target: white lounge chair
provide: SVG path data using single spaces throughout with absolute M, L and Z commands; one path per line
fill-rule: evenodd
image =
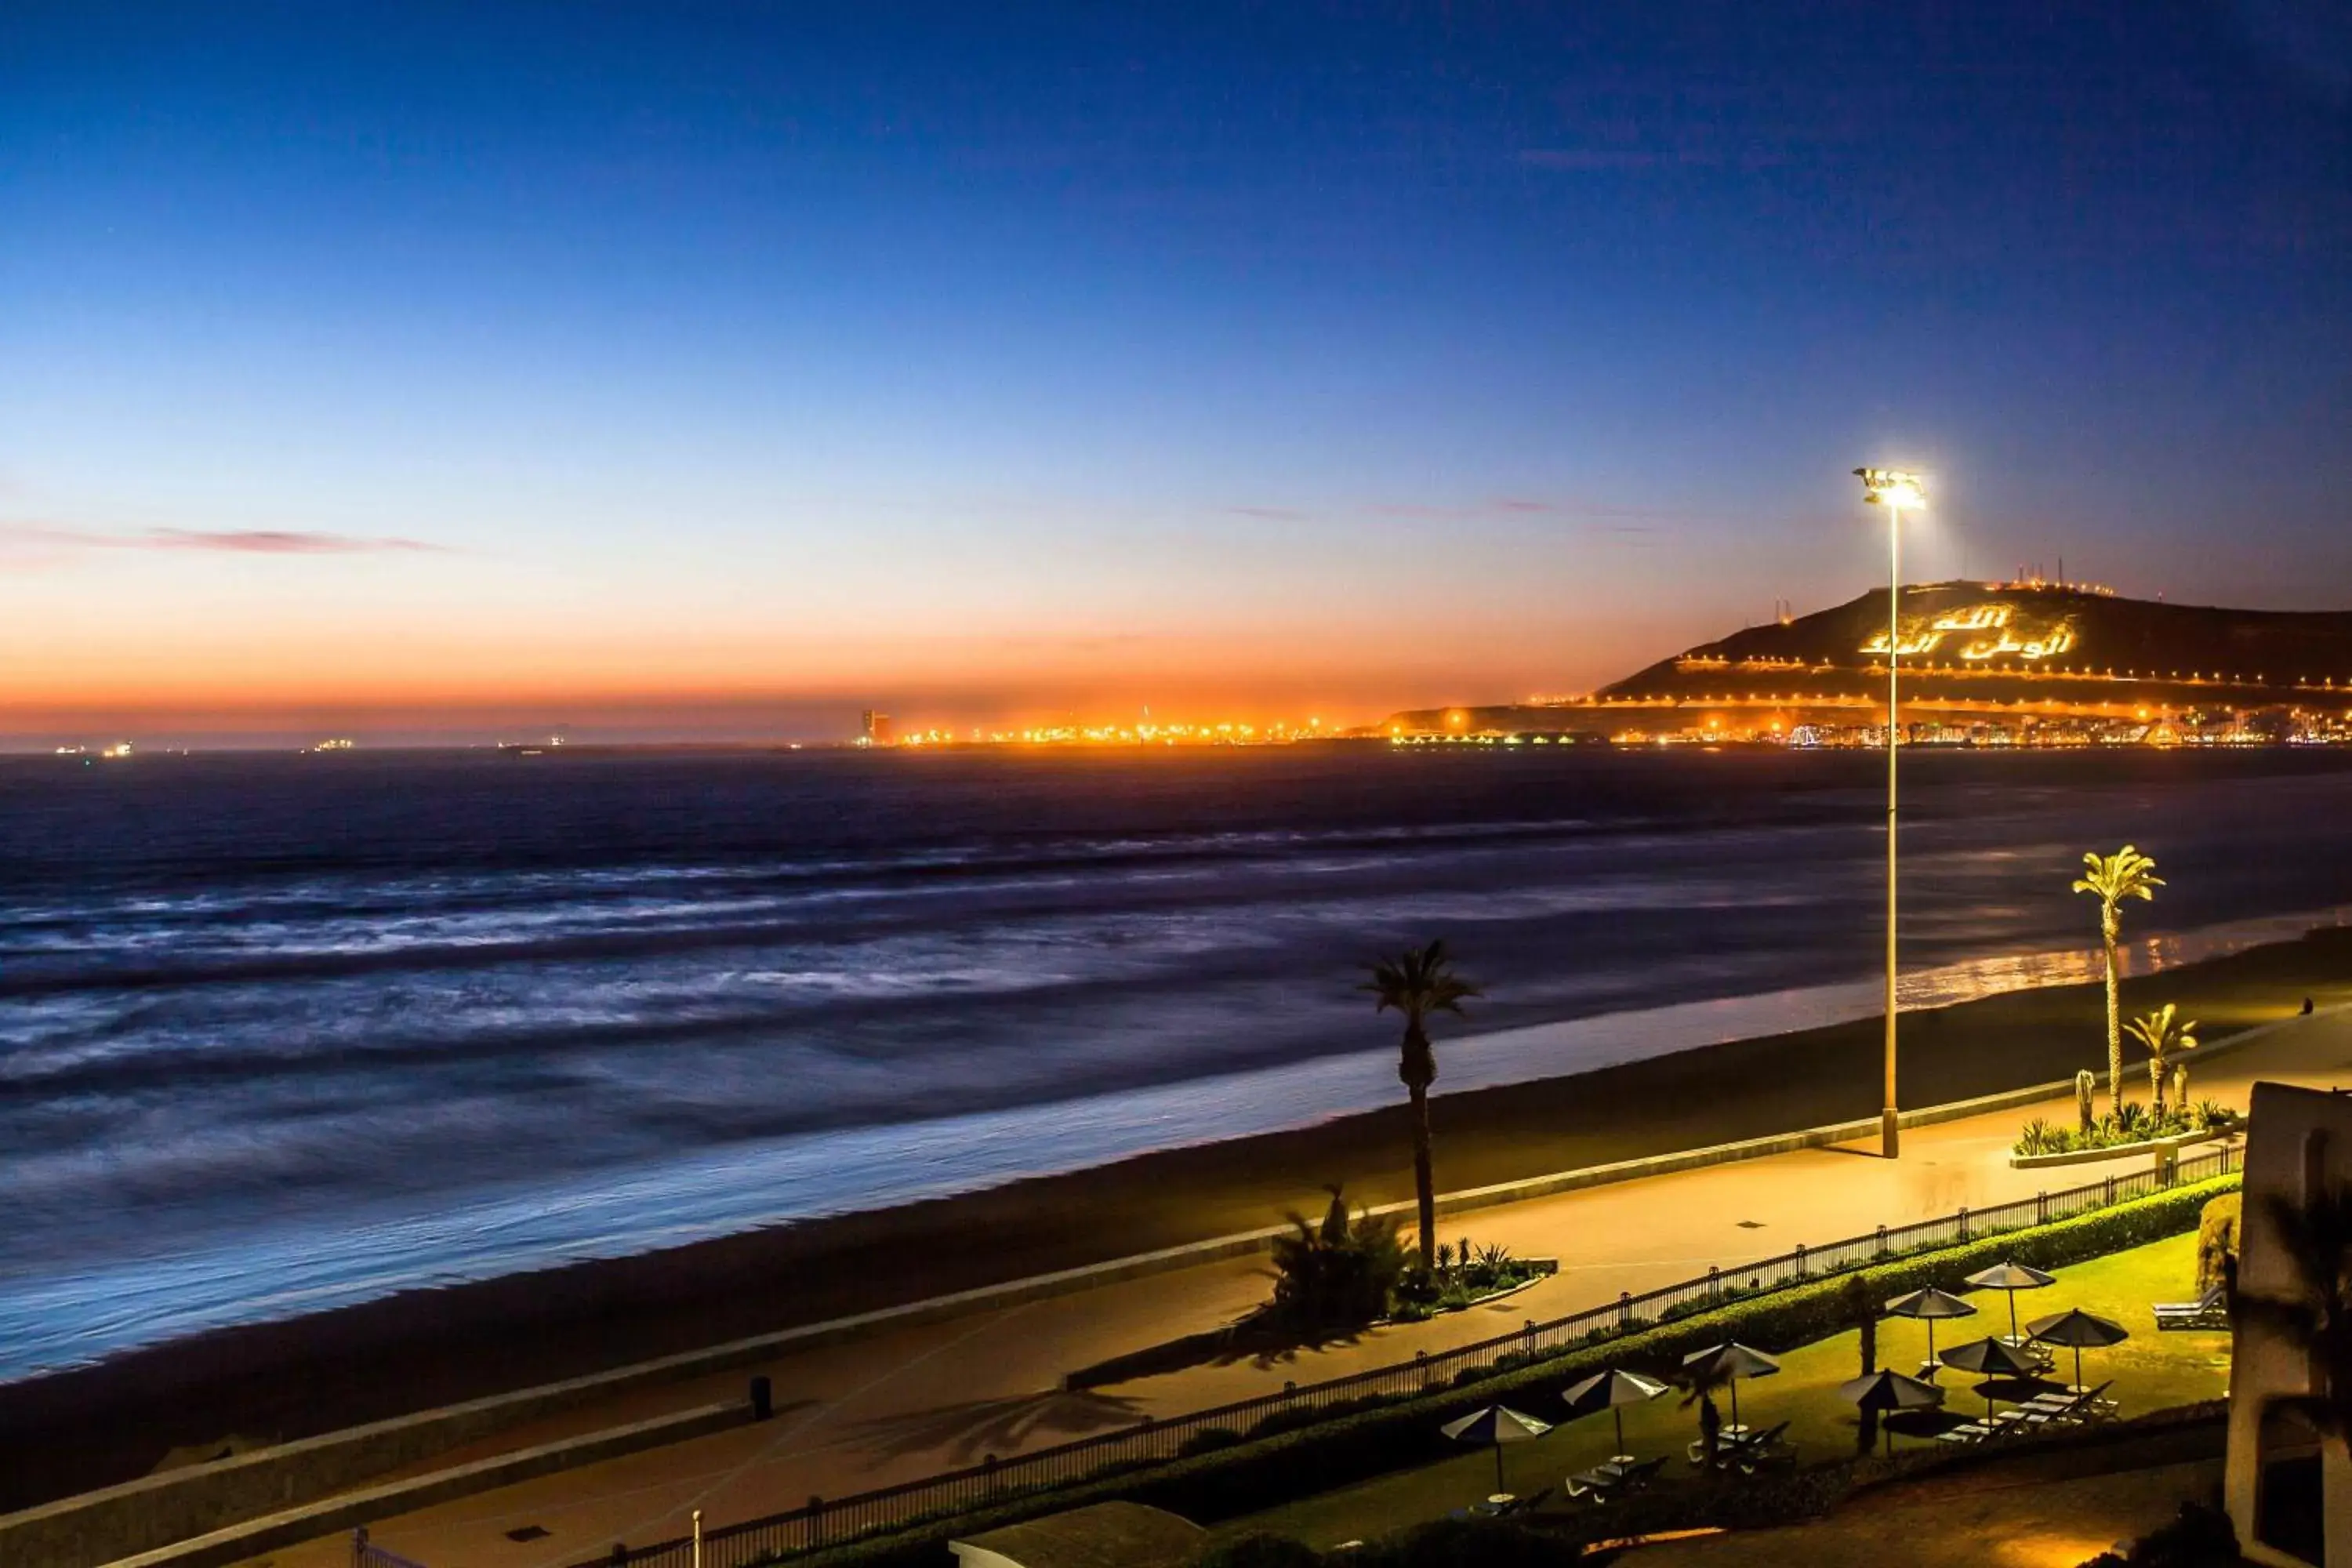
M 2231 1327 L 2224 1288 L 2217 1283 L 2192 1302 L 2153 1303 L 2152 1308 L 2158 1331 L 2226 1331 Z

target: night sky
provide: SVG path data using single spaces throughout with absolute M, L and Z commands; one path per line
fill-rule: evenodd
M 467 738 L 544 717 L 606 735 L 827 733 L 868 702 L 917 721 L 1058 713 L 1368 717 L 1394 707 L 1582 689 L 1794 602 L 1816 609 L 1884 576 L 1884 537 L 1847 471 L 1866 460 L 1928 469 L 1938 507 L 1908 540 L 1920 576 L 1996 575 L 2035 562 L 2136 594 L 2280 608 L 2352 605 L 2352 12 L 2316 0 L 2201 5 L 937 5 L 17 4 L 0 9 L 0 731 L 30 741 L 347 732 Z

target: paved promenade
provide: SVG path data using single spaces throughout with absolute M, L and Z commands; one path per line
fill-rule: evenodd
M 376 1542 L 432 1568 L 557 1568 L 608 1551 L 615 1541 L 643 1543 L 683 1533 L 697 1507 L 713 1527 L 803 1504 L 813 1495 L 839 1496 L 1054 1444 L 1151 1416 L 1171 1415 L 1447 1348 L 1759 1257 L 2095 1180 L 2130 1162 L 2019 1173 L 2004 1158 L 2019 1125 L 2034 1115 L 2070 1120 L 2072 1099 L 1907 1131 L 1900 1162 L 1876 1159 L 1871 1144 L 1805 1151 L 1478 1210 L 1444 1225 L 1444 1238 L 1507 1243 L 1516 1254 L 1559 1257 L 1562 1272 L 1501 1303 L 1280 1359 L 1199 1368 L 1076 1394 L 1055 1392 L 1067 1369 L 1230 1320 L 1265 1296 L 1263 1258 L 1236 1259 L 808 1351 L 760 1368 L 774 1382 L 775 1420 L 382 1521 L 371 1529 Z M 2301 1020 L 2192 1071 L 2191 1094 L 2242 1105 L 2256 1076 L 2324 1087 L 2352 1083 L 2352 1014 Z M 658 1389 L 436 1459 L 427 1468 L 742 1393 L 750 1371 Z M 348 1546 L 320 1542 L 255 1560 L 279 1568 L 342 1568 Z

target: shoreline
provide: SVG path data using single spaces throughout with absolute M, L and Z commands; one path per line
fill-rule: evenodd
M 134 1352 L 0 1387 L 0 1510 L 146 1473 L 167 1448 L 229 1437 L 281 1440 L 751 1335 L 1247 1230 L 1319 1206 L 1325 1183 L 1342 1181 L 1353 1204 L 1410 1198 L 1404 1107 L 1400 1104 L 1293 1130 L 1160 1151 L 1080 1172 L 1024 1179 L 988 1190 L 391 1297 L 308 1317 L 230 1328 Z M 1566 1077 L 1439 1096 L 1432 1103 L 1440 1190 L 1452 1191 L 1875 1115 L 1880 1022 L 1877 1018 L 1715 1045 Z M 2042 1083 L 2104 1062 L 2099 985 L 2028 989 L 1906 1015 L 1905 1100 L 1922 1106 Z M 2305 936 L 2124 982 L 2126 1010 L 2175 999 L 2213 1036 L 2294 1015 L 2306 994 L 2322 1005 L 2352 1000 L 2352 929 L 2323 927 Z
M 215 1331 L 332 1311 L 424 1288 L 454 1286 L 978 1192 L 1011 1182 L 1108 1166 L 1158 1152 L 1293 1131 L 1396 1102 L 1394 1048 L 1356 1016 L 1354 1047 L 1144 1086 L 972 1110 L 958 1115 L 824 1129 L 752 1144 L 680 1145 L 602 1185 L 562 1180 L 463 1195 L 451 1205 L 394 1211 L 383 1234 L 364 1219 L 191 1236 L 167 1251 L 171 1291 L 152 1290 L 154 1263 L 130 1253 L 47 1279 L 36 1264 L 0 1282 L 0 1387 Z M 1574 1076 L 1630 1061 L 1841 1024 L 1873 1014 L 1880 985 L 1865 978 L 1713 994 L 1654 985 L 1612 1011 L 1483 1028 L 1475 1018 L 1448 1042 L 1443 1095 Z M 2097 977 L 2096 952 L 2051 948 L 1913 968 L 1902 977 L 1903 1009 L 1912 1015 L 2016 988 L 2068 985 Z M 2352 921 L 2350 904 L 2147 935 L 2122 951 L 2128 973 L 2168 971 Z

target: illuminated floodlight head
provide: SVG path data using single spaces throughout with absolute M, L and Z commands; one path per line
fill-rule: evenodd
M 1899 510 L 1924 510 L 1927 505 L 1921 476 L 1908 471 L 1860 467 L 1853 472 L 1864 482 L 1866 502 L 1891 506 Z

